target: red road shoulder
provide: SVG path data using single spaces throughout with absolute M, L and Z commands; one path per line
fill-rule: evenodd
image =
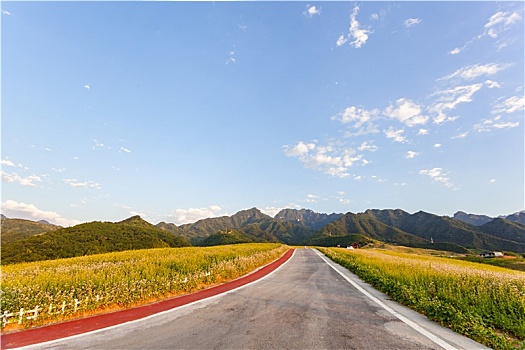
M 7 334 L 1 336 L 1 349 L 7 349 L 21 347 L 45 342 L 89 332 L 136 320 L 207 298 L 235 289 L 264 277 L 275 270 L 291 258 L 294 249 L 289 249 L 282 257 L 271 263 L 259 269 L 254 272 L 227 283 L 216 286 L 193 293 L 147 305 L 110 313 L 50 325 L 28 330 Z

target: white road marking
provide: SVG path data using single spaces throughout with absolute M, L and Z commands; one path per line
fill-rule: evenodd
M 340 271 L 333 264 L 331 260 L 330 260 L 317 250 L 315 249 L 313 250 L 333 269 L 346 280 L 351 284 L 358 290 L 370 299 L 376 303 L 384 309 L 403 322 L 429 339 L 436 344 L 447 350 L 459 350 L 443 340 L 420 326 L 406 317 L 400 314 L 385 304 L 380 300 L 361 287 Z

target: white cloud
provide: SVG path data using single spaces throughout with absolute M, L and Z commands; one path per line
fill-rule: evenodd
M 363 142 L 358 148 L 358 150 L 363 151 L 367 151 L 374 152 L 378 150 L 380 148 L 372 143 L 374 142 L 372 141 L 368 142 Z
M 124 147 L 121 147 L 119 151 L 120 153 L 124 152 L 127 153 L 131 153 L 131 150 L 128 149 Z
M 378 127 L 374 122 L 375 118 L 376 120 L 380 113 L 379 109 L 368 110 L 354 106 L 350 106 L 341 112 L 331 118 L 344 124 L 350 124 L 350 127 L 357 130 L 355 133 L 349 132 L 345 136 L 354 136 L 367 134 L 371 133 L 375 133 L 379 132 Z
M 12 13 L 8 11 L 4 10 L 1 11 L 3 15 L 8 15 L 8 16 L 12 15 Z
M 391 139 L 395 142 L 403 143 L 407 142 L 406 138 L 407 137 L 403 135 L 404 131 L 403 129 L 396 130 L 392 127 L 389 127 L 389 129 L 384 131 L 385 134 L 387 138 Z
M 439 148 L 443 145 L 439 143 L 435 143 L 433 147 L 435 148 Z
M 91 85 L 89 84 L 85 84 L 84 87 L 85 89 L 90 90 L 91 89 Z
M 451 116 L 447 115 L 442 111 L 438 111 L 438 113 L 437 115 L 433 117 L 433 123 L 436 124 L 440 124 L 445 122 L 457 120 L 456 119 L 459 117 L 455 116 Z
M 485 86 L 486 86 L 491 89 L 494 88 L 499 88 L 501 87 L 499 83 L 495 81 L 490 80 L 486 80 L 485 82 Z
M 335 147 L 331 145 L 321 146 L 316 146 L 312 143 L 308 144 L 301 141 L 296 146 L 283 146 L 285 155 L 298 158 L 303 163 L 304 167 L 318 171 L 321 171 L 329 175 L 342 178 L 349 177 L 348 168 L 357 165 L 365 165 L 369 163 L 362 155 L 357 155 L 355 149 L 347 148 Z
M 16 173 L 14 172 L 10 173 L 4 172 L 2 169 L 1 173 L 1 177 L 3 182 L 10 183 L 17 183 L 23 186 L 36 187 L 38 186 L 35 182 L 42 182 L 42 180 L 40 176 L 35 175 L 31 175 L 26 177 L 22 177 Z
M 321 11 L 321 8 L 317 8 L 316 6 L 312 5 L 313 6 L 307 5 L 306 4 L 307 9 L 305 13 L 304 11 L 305 16 L 311 17 L 315 15 L 320 15 Z
M 305 202 L 310 203 L 317 203 L 317 202 L 319 198 L 319 196 L 311 194 L 308 194 L 306 197 L 306 198 Z
M 369 17 L 373 20 L 378 20 L 379 18 L 379 14 L 375 13 L 374 13 Z
M 460 189 L 452 183 L 451 183 L 449 177 L 448 179 L 447 174 L 443 173 L 443 169 L 441 168 L 437 168 L 436 166 L 436 168 L 420 170 L 419 174 L 429 176 L 432 181 L 435 182 L 439 182 L 446 186 L 446 187 L 451 188 L 456 190 Z
M 459 139 L 466 138 L 468 136 L 469 132 L 466 132 L 462 133 L 452 137 L 452 139 Z
M 302 155 L 308 153 L 309 150 L 313 150 L 316 147 L 314 143 L 309 143 L 307 144 L 301 141 L 296 145 L 294 146 L 289 146 L 287 145 L 283 147 L 285 155 L 291 157 L 301 156 Z
M 0 162 L 1 165 L 9 166 L 14 167 L 16 166 L 13 162 L 7 159 L 2 159 Z
M 419 155 L 419 152 L 412 151 L 408 151 L 405 157 L 409 159 L 412 158 L 414 158 Z
M 418 134 L 419 135 L 428 135 L 429 131 L 430 130 L 424 129 L 419 129 Z
M 521 16 L 516 12 L 504 12 L 500 11 L 491 16 L 488 21 L 485 25 L 485 34 L 489 35 L 491 38 L 495 38 L 502 32 L 508 29 L 510 25 L 514 24 L 521 20 Z
M 357 48 L 361 48 L 360 47 L 365 44 L 368 39 L 368 35 L 372 32 L 369 29 L 361 28 L 359 23 L 356 18 L 359 10 L 359 6 L 355 5 L 354 9 L 350 17 L 350 25 L 349 32 L 346 36 L 342 34 L 338 39 L 336 43 L 337 46 L 341 46 L 352 39 L 354 40 L 350 42 L 350 46 Z
M 72 178 L 73 179 L 63 179 L 63 182 L 70 185 L 71 186 L 77 188 L 92 188 L 99 189 L 101 188 L 100 184 L 97 183 L 92 181 L 85 181 L 81 182 L 76 179 Z
M 410 18 L 404 21 L 404 25 L 407 29 L 408 28 L 414 25 L 421 23 L 422 20 L 418 18 Z
M 20 203 L 12 200 L 7 200 L 1 204 L 2 213 L 10 218 L 18 218 L 35 221 L 41 220 L 45 220 L 51 223 L 62 226 L 66 227 L 75 225 L 81 223 L 76 220 L 71 220 L 64 218 L 57 213 L 52 211 L 46 211 L 39 209 L 33 204 Z
M 451 119 L 445 115 L 444 111 L 455 109 L 458 104 L 472 102 L 472 96 L 483 87 L 483 83 L 454 87 L 450 89 L 439 91 L 430 96 L 437 96 L 436 101 L 428 108 L 430 112 L 434 112 L 438 114 L 438 116 L 434 118 L 434 123 L 439 123 Z
M 467 80 L 471 80 L 479 77 L 485 75 L 493 75 L 509 67 L 510 66 L 506 64 L 490 63 L 491 64 L 479 65 L 474 65 L 463 67 L 459 69 L 453 73 L 441 78 L 437 79 L 438 81 L 443 80 L 449 80 L 455 78 L 459 78 Z
M 502 129 L 513 128 L 519 126 L 519 122 L 512 122 L 506 121 L 508 122 L 501 121 L 501 117 L 497 115 L 497 117 L 490 119 L 485 119 L 480 123 L 474 125 L 474 129 L 480 132 L 488 132 L 493 130 L 494 129 Z
M 391 118 L 399 120 L 402 123 L 410 127 L 426 123 L 429 117 L 427 116 L 421 115 L 422 110 L 420 106 L 409 100 L 402 98 L 396 101 L 396 106 L 391 105 L 386 108 L 383 113 L 387 116 Z
M 230 51 L 228 54 L 228 56 L 225 62 L 226 65 L 231 63 L 235 63 L 237 62 L 235 57 L 235 53 L 234 51 Z
M 104 147 L 104 144 L 95 139 L 93 140 L 94 144 L 92 148 L 94 151 L 97 147 L 99 148 Z
M 171 214 L 167 216 L 167 221 L 172 222 L 177 225 L 192 223 L 202 219 L 216 217 L 218 216 L 222 209 L 221 207 L 216 205 L 211 206 L 202 208 L 176 209 Z
M 488 21 L 484 26 L 484 31 L 480 34 L 475 36 L 467 42 L 460 48 L 456 48 L 448 52 L 449 54 L 454 55 L 458 54 L 461 52 L 474 42 L 481 39 L 487 35 L 493 39 L 495 39 L 503 32 L 509 29 L 511 25 L 516 23 L 521 20 L 520 14 L 516 12 L 504 12 L 500 11 L 491 16 Z M 508 41 L 503 42 L 499 41 L 496 43 L 498 51 L 499 50 L 504 47 L 508 46 Z
M 517 97 L 519 96 L 513 96 L 498 104 L 494 106 L 494 108 L 491 113 L 493 114 L 506 113 L 512 113 L 525 110 L 525 96 Z
M 343 204 L 348 204 L 352 202 L 351 200 L 344 197 L 345 193 L 344 191 L 340 191 L 338 192 L 336 197 L 339 202 Z

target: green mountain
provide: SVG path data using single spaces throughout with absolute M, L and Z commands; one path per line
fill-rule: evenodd
M 454 214 L 453 218 L 459 220 L 463 221 L 476 226 L 481 226 L 497 218 L 486 216 L 487 215 L 469 214 L 459 211 Z M 500 219 L 505 219 L 512 222 L 516 222 L 521 224 L 525 224 L 525 211 L 521 211 L 508 215 L 504 215 L 497 217 Z
M 432 239 L 434 242 L 447 243 L 451 243 L 471 249 L 490 250 L 498 250 L 518 252 L 525 252 L 525 244 L 497 236 L 498 232 L 487 229 L 483 232 L 480 228 L 461 221 L 446 217 L 439 216 L 421 211 L 414 214 L 410 214 L 398 209 L 399 210 L 367 210 L 365 213 L 383 222 L 388 225 L 422 238 L 428 241 Z
M 525 224 L 525 211 L 521 211 L 513 214 L 508 215 L 504 217 L 502 217 L 510 221 L 515 222 L 522 224 Z
M 273 218 L 255 208 L 240 211 L 234 215 L 200 220 L 194 223 L 177 226 L 173 224 L 162 222 L 152 226 L 137 215 L 116 223 L 104 222 L 94 222 L 63 228 L 41 222 L 2 218 L 2 263 L 43 260 L 134 249 L 187 246 L 190 240 L 194 245 L 214 245 L 247 242 L 280 242 L 291 245 L 345 246 L 355 242 L 362 246 L 372 241 L 380 241 L 396 244 L 466 253 L 466 249 L 510 251 L 521 253 L 525 252 L 525 225 L 500 218 L 488 222 L 480 226 L 475 226 L 463 221 L 444 216 L 439 216 L 421 211 L 412 215 L 402 210 L 368 210 L 363 213 L 321 214 L 308 210 L 283 209 Z
M 260 242 L 252 236 L 248 234 L 234 230 L 223 230 L 225 231 L 220 231 L 206 238 L 200 242 L 199 246 L 208 246 L 225 245 L 234 244 L 247 243 Z
M 176 225 L 172 223 L 159 222 L 157 225 L 154 225 L 158 228 L 164 230 L 169 231 L 177 235 L 180 235 L 180 231 Z
M 497 218 L 479 227 L 480 230 L 487 234 L 508 240 L 523 243 L 525 243 L 525 225 L 517 222 L 513 222 L 506 219 Z
M 356 214 L 352 213 L 347 213 L 340 219 L 329 224 L 322 228 L 321 233 L 330 236 L 339 236 L 349 234 L 359 234 L 378 240 L 390 243 L 394 243 L 408 245 L 415 245 L 424 244 L 430 241 L 406 232 L 394 227 L 390 226 L 371 216 L 366 213 L 360 213 Z
M 243 210 L 231 216 L 225 216 L 221 217 L 204 219 L 192 224 L 179 225 L 177 229 L 181 236 L 185 237 L 191 241 L 193 245 L 200 245 L 208 237 L 220 231 L 233 230 L 252 236 L 255 241 L 276 242 L 282 242 L 288 244 L 297 244 L 313 233 L 313 231 L 305 227 L 277 220 L 263 213 L 256 208 Z M 166 227 L 165 223 L 162 227 Z
M 96 254 L 119 251 L 154 248 L 190 246 L 189 242 L 185 239 L 174 235 L 169 232 L 161 230 L 137 217 L 133 217 L 119 223 L 97 222 L 86 223 L 66 228 L 61 228 L 50 232 L 9 243 L 2 244 L 2 253 L 1 260 L 3 264 L 34 261 L 64 258 Z
M 470 224 L 476 226 L 480 226 L 493 220 L 493 219 L 495 219 L 485 215 L 469 214 L 466 213 L 461 211 L 459 211 L 454 214 L 453 218 Z
M 14 242 L 20 240 L 47 232 L 59 229 L 62 227 L 40 221 L 36 222 L 22 219 L 11 219 L 6 217 L 2 214 L 1 221 L 1 240 L 2 244 L 6 244 Z
M 329 214 L 317 213 L 311 210 L 307 209 L 284 209 L 277 213 L 274 218 L 281 221 L 284 221 L 303 226 L 315 231 L 319 230 L 330 223 L 340 219 L 344 215 L 335 213 Z

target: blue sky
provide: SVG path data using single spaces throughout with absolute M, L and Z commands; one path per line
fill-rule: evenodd
M 118 221 L 136 214 L 153 223 L 164 221 L 179 224 L 256 207 L 273 216 L 280 208 L 307 208 L 320 212 L 360 212 L 370 208 L 399 208 L 412 213 L 421 210 L 441 215 L 451 215 L 458 210 L 495 216 L 524 210 L 524 2 L 43 2 L 2 2 L 1 29 L 2 87 L 2 214 L 33 220 L 44 219 L 63 226 L 90 221 Z

